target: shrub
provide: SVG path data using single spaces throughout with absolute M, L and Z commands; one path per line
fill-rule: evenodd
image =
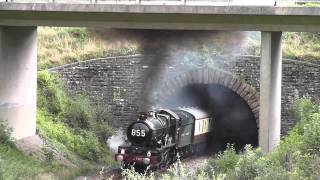
M 307 122 L 304 126 L 303 132 L 304 131 L 302 138 L 302 141 L 304 145 L 305 150 L 310 153 L 313 154 L 319 155 L 320 157 L 320 113 L 314 113 L 308 117 L 308 124 Z
M 3 175 L 4 173 L 4 167 L 3 169 L 4 165 L 3 160 L 0 154 L 0 179 L 4 179 Z
M 100 142 L 102 143 L 106 143 L 109 138 L 110 137 L 111 137 L 114 131 L 113 130 L 108 124 L 108 123 L 103 121 L 99 121 L 94 124 L 93 125 L 93 131 L 99 139 Z
M 262 158 L 262 153 L 260 149 L 255 150 L 249 145 L 246 146 L 244 151 L 238 154 L 236 152 L 233 146 L 228 145 L 226 150 L 224 152 L 219 154 L 216 158 L 212 159 L 208 162 L 208 166 L 204 170 L 211 178 L 215 179 L 223 177 L 227 179 L 253 179 L 257 176 L 260 171 L 262 164 L 258 161 Z
M 70 151 L 78 155 L 83 159 L 98 162 L 109 162 L 110 159 L 109 154 L 110 154 L 106 144 L 106 141 L 113 131 L 105 121 L 98 119 L 97 110 L 97 106 L 90 101 L 85 95 L 67 95 L 62 84 L 55 75 L 51 74 L 47 71 L 42 71 L 38 73 L 38 99 L 37 122 L 37 127 L 40 135 L 53 141 L 64 145 Z
M 78 95 L 74 97 L 68 102 L 68 105 L 65 110 L 65 113 L 64 120 L 69 126 L 73 128 L 88 129 L 92 128 L 92 126 L 95 120 L 94 108 L 88 98 L 87 98 L 83 95 Z
M 262 153 L 260 149 L 255 150 L 254 151 L 250 145 L 247 145 L 244 152 L 240 154 L 240 156 L 239 160 L 236 165 L 233 172 L 230 172 L 232 180 L 233 179 L 254 179 L 258 174 L 261 168 L 262 168 L 260 163 L 258 163 L 260 158 L 262 157 Z
M 228 145 L 226 150 L 222 153 L 218 154 L 218 155 L 215 159 L 211 159 L 208 164 L 209 164 L 209 169 L 206 170 L 209 171 L 212 169 L 214 172 L 218 173 L 227 174 L 235 168 L 238 162 L 240 157 L 237 155 L 235 150 L 233 146 L 232 145 Z
M 295 121 L 297 122 L 307 118 L 310 114 L 317 111 L 317 106 L 313 104 L 310 100 L 305 98 L 300 98 L 302 99 L 297 99 L 290 108 L 290 112 L 293 116 Z
M 14 144 L 12 142 L 12 138 L 10 136 L 11 131 L 7 126 L 1 119 L 0 122 L 0 144 L 3 144 L 13 146 Z
M 39 133 L 50 139 L 52 139 L 64 145 L 71 151 L 75 153 L 85 159 L 93 161 L 104 161 L 108 159 L 105 157 L 109 155 L 109 153 L 106 146 L 103 146 L 93 132 L 82 130 L 75 131 L 62 122 L 57 121 L 55 122 L 50 119 L 50 114 L 49 116 L 44 112 L 39 110 L 37 116 Z
M 62 85 L 55 76 L 51 74 L 47 71 L 41 71 L 39 72 L 38 73 L 38 88 L 37 105 L 39 109 L 46 109 L 49 113 L 57 116 L 58 115 L 62 113 L 66 107 L 67 102 L 67 98 L 65 93 L 63 90 Z
M 123 168 L 121 175 L 122 173 L 122 176 L 126 177 L 126 180 L 155 180 L 154 174 L 147 174 L 147 172 L 143 173 L 136 172 L 134 168 L 135 167 L 130 167 L 132 168 L 124 169 Z

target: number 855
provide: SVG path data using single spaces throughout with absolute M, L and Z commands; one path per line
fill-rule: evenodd
M 135 130 L 137 129 L 132 129 L 131 134 L 133 136 L 141 137 L 145 137 L 146 133 L 145 135 L 145 130 L 139 130 L 141 129 Z

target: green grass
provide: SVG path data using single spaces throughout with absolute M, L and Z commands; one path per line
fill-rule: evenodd
M 0 179 L 3 180 L 50 180 L 57 179 L 61 180 L 68 179 L 73 179 L 73 178 L 93 171 L 98 172 L 99 168 L 92 163 L 83 161 L 79 165 L 78 167 L 69 167 L 62 164 L 56 161 L 50 161 L 39 159 L 38 157 L 27 154 L 17 149 L 14 145 L 4 144 L 0 144 Z
M 133 54 L 139 51 L 137 49 L 137 44 L 133 43 L 129 43 L 123 40 L 108 42 L 99 36 L 93 33 L 86 28 L 52 27 L 38 27 L 38 69 L 41 70 L 61 65 L 84 60 L 109 56 L 118 55 L 124 55 Z
M 286 58 L 294 59 L 309 60 L 320 60 L 320 33 L 302 32 L 288 32 L 283 34 L 283 56 Z
M 0 179 L 8 180 L 15 179 L 31 179 L 37 175 L 44 172 L 48 171 L 48 166 L 32 157 L 26 154 L 25 154 L 18 150 L 14 147 L 2 144 L 0 146 Z
M 38 99 L 37 122 L 37 127 L 40 135 L 66 147 L 68 151 L 72 152 L 81 157 L 82 159 L 99 163 L 111 164 L 111 158 L 109 150 L 106 143 L 107 138 L 112 135 L 112 129 L 108 125 L 106 119 L 98 119 L 102 116 L 97 112 L 98 108 L 95 104 L 91 103 L 87 97 L 83 95 L 76 95 L 70 96 L 65 92 L 61 83 L 55 75 L 50 74 L 46 71 L 40 71 L 38 74 Z M 108 117 L 107 112 L 103 116 Z
M 297 6 L 308 7 L 320 7 L 320 3 L 318 2 L 310 2 L 306 3 L 305 3 Z
M 304 61 L 316 60 L 320 60 L 320 33 L 310 32 L 283 32 L 282 41 L 282 47 L 283 57 L 289 59 L 306 60 Z M 248 42 L 249 51 L 250 55 L 257 55 L 257 56 L 261 55 L 260 42 L 260 37 L 259 33 L 253 33 L 249 35 Z
M 52 179 L 72 179 L 77 176 L 85 174 L 89 172 L 98 172 L 102 166 L 113 166 L 114 162 L 111 154 L 106 142 L 111 135 L 113 131 L 107 122 L 108 113 L 105 109 L 94 104 L 84 95 L 70 95 L 65 92 L 63 85 L 56 76 L 45 71 L 39 71 L 38 76 L 37 131 L 39 135 L 44 141 L 45 145 L 42 150 L 44 157 L 34 154 L 27 154 L 17 149 L 10 137 L 10 131 L 4 124 L 0 124 L 0 179 L 9 180 L 19 179 L 23 180 L 28 179 L 39 179 L 43 180 Z M 58 160 L 61 158 L 65 159 L 64 161 Z M 105 110 L 103 115 L 101 109 Z
M 0 124 L 0 179 L 8 180 L 15 179 L 30 179 L 38 174 L 48 171 L 48 166 L 41 162 L 35 158 L 20 151 L 16 148 L 10 137 L 10 132 L 6 127 L 4 124 Z

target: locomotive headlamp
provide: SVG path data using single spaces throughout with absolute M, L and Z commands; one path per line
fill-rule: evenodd
M 116 159 L 117 159 L 118 162 L 122 162 L 123 160 L 123 156 L 122 155 L 118 155 Z
M 147 157 L 151 157 L 151 151 L 148 151 L 147 153 Z
M 145 165 L 146 163 L 146 165 L 150 163 L 150 158 L 144 158 L 143 161 Z
M 125 154 L 125 149 L 121 149 L 120 154 Z

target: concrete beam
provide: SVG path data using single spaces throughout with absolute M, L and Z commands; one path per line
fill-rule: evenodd
M 281 40 L 282 32 L 261 32 L 261 56 L 260 79 L 260 114 L 259 121 L 260 119 L 259 136 L 259 144 L 264 152 L 268 152 L 272 150 L 276 147 L 279 142 L 280 138 L 281 114 L 281 90 L 282 68 L 282 55 Z
M 12 134 L 15 139 L 19 139 L 34 135 L 36 131 L 36 107 L 37 73 L 37 27 L 4 27 L 0 27 L 0 121 L 7 121 L 8 125 L 12 128 Z
M 267 6 L 208 6 L 162 5 L 154 5 L 94 4 L 77 4 L 55 3 L 0 3 L 0 25 L 13 26 L 80 26 L 97 27 L 135 29 L 163 29 L 192 30 L 224 30 L 247 31 L 320 31 L 320 12 L 318 7 L 289 7 Z

